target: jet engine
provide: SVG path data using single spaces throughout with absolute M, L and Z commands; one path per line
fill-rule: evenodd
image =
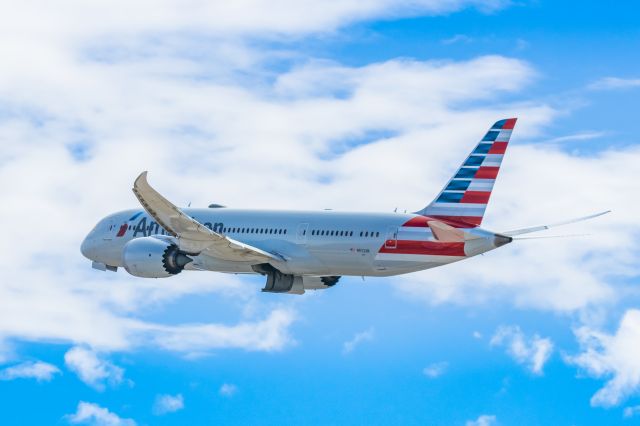
M 187 264 L 193 261 L 187 254 L 181 251 L 174 243 L 153 237 L 143 237 L 134 239 L 125 244 L 122 255 L 123 265 L 127 272 L 134 276 L 146 278 L 161 278 L 173 276 L 181 272 Z
M 262 290 L 264 292 L 298 294 L 304 294 L 306 290 L 317 290 L 330 288 L 336 284 L 341 277 L 339 276 L 305 276 L 286 274 L 283 273 L 268 263 L 253 265 L 252 269 L 259 274 L 268 276 L 265 286 Z

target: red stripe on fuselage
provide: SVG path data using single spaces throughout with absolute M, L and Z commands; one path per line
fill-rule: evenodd
M 464 249 L 464 242 L 438 242 L 424 241 L 402 240 L 397 240 L 397 248 L 388 248 L 383 245 L 378 253 L 428 255 L 451 256 L 465 256 Z

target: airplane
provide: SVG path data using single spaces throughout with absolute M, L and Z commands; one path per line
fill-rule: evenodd
M 308 290 L 326 289 L 335 285 L 342 276 L 392 276 L 433 268 L 472 257 L 511 243 L 517 236 L 599 216 L 609 211 L 568 221 L 503 232 L 493 232 L 480 226 L 517 118 L 498 120 L 488 131 L 434 200 L 424 208 L 413 213 L 378 213 L 342 212 L 330 210 L 312 211 L 240 210 L 213 204 L 206 208 L 178 208 L 149 185 L 146 171 L 140 174 L 134 182 L 133 191 L 142 208 L 114 213 L 99 221 L 81 244 L 81 251 L 95 269 L 115 272 L 120 266 L 133 276 L 147 278 L 162 278 L 174 276 L 185 270 L 210 271 L 240 274 L 261 274 L 267 278 L 263 292 L 301 294 Z

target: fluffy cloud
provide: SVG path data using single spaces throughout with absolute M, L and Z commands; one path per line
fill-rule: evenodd
M 473 420 L 470 420 L 465 423 L 466 426 L 491 426 L 496 424 L 496 416 L 494 415 L 480 415 L 477 419 Z
M 551 340 L 547 338 L 542 338 L 536 334 L 529 338 L 527 338 L 518 326 L 501 326 L 495 333 L 490 342 L 491 346 L 505 346 L 509 355 L 515 359 L 518 363 L 526 365 L 529 370 L 534 374 L 539 375 L 543 374 L 543 368 L 546 362 L 549 358 L 553 349 L 553 344 Z
M 278 350 L 293 342 L 288 330 L 295 317 L 292 311 L 283 309 L 274 309 L 265 320 L 253 323 L 243 323 L 233 326 L 225 326 L 214 324 L 202 324 L 171 326 L 153 326 L 150 330 L 153 341 L 160 347 L 195 355 L 219 348 L 243 348 L 249 350 L 256 350 L 271 351 Z
M 153 413 L 156 415 L 161 415 L 178 411 L 184 409 L 184 399 L 181 393 L 174 396 L 172 395 L 157 395 L 155 401 L 153 408 Z
M 90 403 L 82 401 L 78 404 L 76 413 L 65 416 L 69 423 L 76 424 L 84 424 L 94 426 L 135 426 L 136 422 L 131 419 L 121 418 L 116 414 L 94 403 Z
M 431 378 L 435 378 L 439 377 L 445 373 L 448 367 L 448 362 L 439 362 L 431 364 L 423 369 L 423 373 L 426 377 Z
M 536 138 L 557 113 L 545 103 L 514 101 L 520 89 L 536 78 L 536 72 L 527 62 L 502 56 L 483 56 L 464 61 L 391 60 L 357 67 L 285 53 L 273 46 L 254 47 L 240 39 L 187 37 L 180 28 L 232 34 L 266 31 L 291 34 L 328 29 L 369 17 L 419 13 L 442 13 L 469 6 L 492 8 L 505 6 L 503 1 L 334 2 L 311 14 L 316 6 L 297 2 L 272 5 L 256 0 L 225 8 L 200 4 L 178 10 L 175 2 L 164 1 L 154 6 L 154 16 L 141 15 L 142 5 L 82 4 L 70 0 L 54 10 L 25 1 L 0 18 L 6 42 L 0 48 L 5 60 L 0 71 L 0 131 L 0 180 L 21 185 L 2 185 L 0 221 L 11 224 L 0 243 L 4 276 L 0 294 L 0 335 L 10 338 L 71 342 L 104 351 L 129 350 L 147 344 L 192 355 L 228 347 L 250 350 L 281 350 L 293 341 L 289 331 L 295 317 L 288 298 L 272 305 L 258 295 L 256 280 L 216 274 L 188 273 L 166 280 L 139 280 L 123 274 L 103 274 L 90 270 L 77 251 L 83 236 L 98 219 L 111 211 L 138 205 L 128 188 L 139 171 L 149 168 L 154 185 L 179 205 L 217 202 L 238 207 L 362 209 L 363 201 L 354 196 L 375 183 L 379 196 L 367 199 L 367 210 L 418 209 L 428 202 L 487 126 L 500 116 L 523 115 L 516 131 L 521 140 Z M 429 271 L 399 280 L 400 293 L 431 303 L 474 303 L 502 295 L 520 305 L 569 311 L 616 298 L 606 282 L 611 274 L 631 275 L 636 246 L 627 231 L 636 227 L 632 207 L 617 217 L 616 227 L 600 227 L 603 237 L 597 243 L 559 242 L 550 249 L 535 243 L 509 248 L 445 272 Z M 607 209 L 626 203 L 633 179 L 624 174 L 637 163 L 638 153 L 631 150 L 583 158 L 524 143 L 513 149 L 489 210 L 491 220 L 505 227 L 548 217 L 550 211 L 576 212 L 576 205 L 592 205 L 594 192 Z M 148 320 L 144 314 L 161 312 L 166 305 L 188 295 L 206 293 L 230 303 L 241 317 L 230 325 L 214 323 L 163 324 Z M 557 188 L 555 205 L 547 205 L 550 188 Z M 268 67 L 275 58 L 284 62 L 281 72 Z M 551 165 L 543 177 L 532 164 Z M 582 261 L 608 252 L 585 268 Z M 380 179 L 382 169 L 394 179 Z M 567 188 L 573 197 L 559 197 Z M 265 6 L 275 13 L 259 13 Z M 236 191 L 240 180 L 245 190 Z
M 31 378 L 37 380 L 38 382 L 43 381 L 51 381 L 55 375 L 61 373 L 59 369 L 54 365 L 39 361 L 34 362 L 26 362 L 19 364 L 0 370 L 0 380 L 12 380 L 20 378 Z
M 374 340 L 374 328 L 370 328 L 364 331 L 356 333 L 353 338 L 343 343 L 343 354 L 349 354 L 355 350 L 358 346 L 365 342 Z
M 99 358 L 96 353 L 88 349 L 80 347 L 74 347 L 67 352 L 64 357 L 66 365 L 70 370 L 76 373 L 83 382 L 97 390 L 104 390 L 106 383 L 112 386 L 116 386 L 123 382 L 124 371 L 123 369 L 103 359 Z
M 127 35 L 145 33 L 195 31 L 217 34 L 300 34 L 331 31 L 345 24 L 360 20 L 388 16 L 409 16 L 421 14 L 440 14 L 454 11 L 467 7 L 475 7 L 485 11 L 492 11 L 510 4 L 509 0 L 370 0 L 364 1 L 346 0 L 332 0 L 319 3 L 311 1 L 282 0 L 274 3 L 264 0 L 250 0 L 231 3 L 199 1 L 191 2 L 188 7 L 175 0 L 131 2 L 121 1 L 97 1 L 89 3 L 76 0 L 65 0 L 56 7 L 34 1 L 25 1 L 3 14 L 0 23 L 6 33 L 36 36 L 54 36 L 60 38 L 71 38 L 81 36 L 104 36 L 113 32 Z
M 575 356 L 567 356 L 567 361 L 580 367 L 588 374 L 600 378 L 605 377 L 609 380 L 591 399 L 591 405 L 608 407 L 618 405 L 628 396 L 637 394 L 640 390 L 640 347 L 638 343 L 640 339 L 640 310 L 630 309 L 625 313 L 615 334 L 608 334 L 586 326 L 576 330 L 576 335 L 582 347 L 582 352 Z
M 222 396 L 226 397 L 230 397 L 236 394 L 238 390 L 237 386 L 233 384 L 224 383 L 220 388 L 218 393 Z

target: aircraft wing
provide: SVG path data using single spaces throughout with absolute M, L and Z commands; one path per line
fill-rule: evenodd
M 134 183 L 133 192 L 149 215 L 171 235 L 177 239 L 179 248 L 185 252 L 190 253 L 205 254 L 228 261 L 246 261 L 262 263 L 274 260 L 282 261 L 282 257 L 232 239 L 226 236 L 213 231 L 186 214 L 151 187 L 147 180 L 147 172 L 145 171 L 138 176 Z
M 520 229 L 503 232 L 500 233 L 503 235 L 510 236 L 514 236 L 536 232 L 537 232 L 560 226 L 579 222 L 591 219 L 596 217 L 601 216 L 610 212 L 610 210 L 598 213 L 587 216 L 569 220 L 546 225 L 543 225 Z

